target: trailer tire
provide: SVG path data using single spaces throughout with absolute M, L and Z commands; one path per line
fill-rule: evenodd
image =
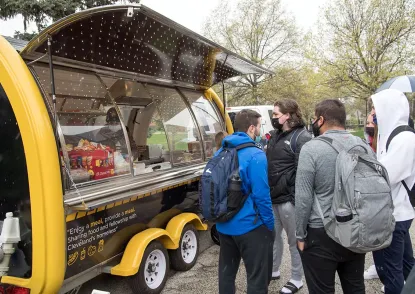
M 169 250 L 172 268 L 178 271 L 186 271 L 192 268 L 195 264 L 197 260 L 199 253 L 199 239 L 198 232 L 192 224 L 188 224 L 183 228 L 179 244 L 179 248 L 175 250 Z
M 164 287 L 168 277 L 169 267 L 169 256 L 167 251 L 164 247 L 160 242 L 155 240 L 150 243 L 147 247 L 144 253 L 140 267 L 138 273 L 133 276 L 129 277 L 129 283 L 133 293 L 152 294 L 158 294 L 162 291 Z

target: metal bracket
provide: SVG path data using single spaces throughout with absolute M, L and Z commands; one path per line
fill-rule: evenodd
M 111 269 L 114 267 L 112 266 L 106 266 L 102 268 L 102 273 L 112 274 L 111 273 Z
M 134 13 L 134 8 L 132 7 L 128 7 L 127 13 L 127 17 L 133 17 Z

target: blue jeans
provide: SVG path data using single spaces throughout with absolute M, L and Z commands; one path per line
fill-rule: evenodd
M 385 286 L 385 294 L 400 294 L 404 286 L 404 282 L 409 275 L 415 262 L 409 230 L 413 220 L 407 220 L 409 221 L 396 222 L 391 245 L 384 249 L 373 252 L 373 256 L 378 275 L 380 279 Z

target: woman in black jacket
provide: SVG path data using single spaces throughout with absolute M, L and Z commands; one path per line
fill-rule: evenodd
M 302 277 L 302 266 L 301 259 L 296 247 L 296 239 L 295 232 L 296 228 L 295 217 L 295 179 L 298 160 L 300 152 L 302 146 L 311 139 L 310 133 L 305 129 L 305 125 L 302 118 L 302 114 L 296 101 L 288 99 L 275 102 L 273 113 L 272 124 L 275 130 L 271 132 L 271 137 L 268 143 L 267 151 L 268 169 L 268 177 L 275 218 L 275 225 L 276 235 L 274 245 L 272 279 L 279 279 L 280 275 L 279 268 L 281 264 L 283 251 L 283 239 L 282 237 L 283 229 L 286 231 L 291 255 L 292 269 L 291 278 L 282 289 L 280 293 L 295 293 L 303 286 Z

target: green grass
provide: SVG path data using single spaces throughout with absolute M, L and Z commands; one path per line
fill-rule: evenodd
M 169 150 L 168 146 L 166 136 L 164 133 L 158 132 L 157 133 L 153 133 L 150 138 L 147 139 L 147 145 L 153 145 L 160 144 L 162 145 L 164 150 Z M 174 141 L 176 142 L 175 145 L 175 150 L 187 150 L 188 146 L 187 147 L 187 142 L 178 142 L 188 137 L 186 133 L 175 133 L 173 137 Z
M 352 133 L 352 134 L 361 138 L 364 139 L 364 132 L 363 128 L 357 128 L 359 129 L 355 129 Z
M 159 144 L 163 145 L 163 149 L 168 149 L 167 146 L 167 140 L 165 134 L 161 133 L 153 133 L 150 138 L 147 138 L 147 145 L 154 145 Z

